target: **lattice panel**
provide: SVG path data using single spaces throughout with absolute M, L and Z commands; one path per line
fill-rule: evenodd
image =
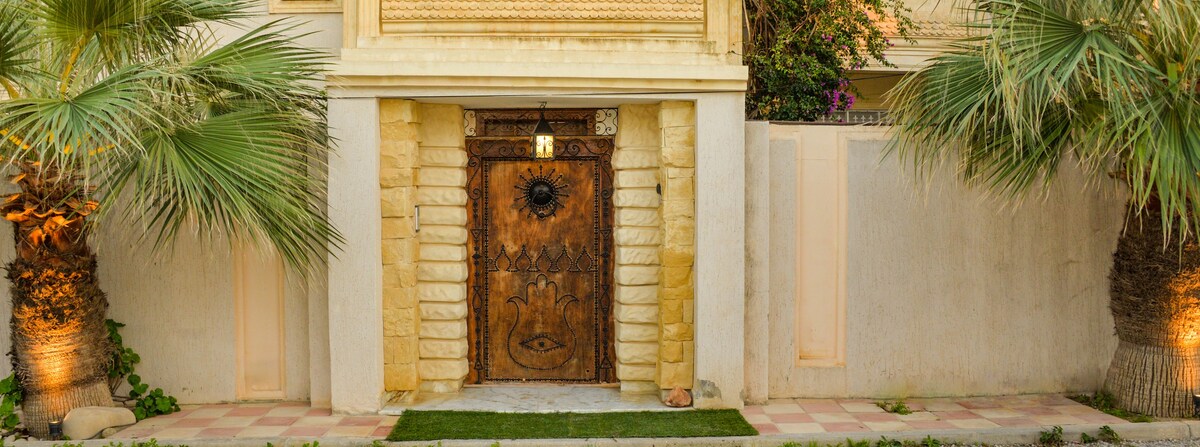
M 484 20 L 521 21 L 525 20 L 544 21 L 640 21 L 671 22 L 701 22 L 704 18 L 704 0 L 639 0 L 615 1 L 580 0 L 532 1 L 423 0 L 381 0 L 381 16 L 384 21 L 451 20 L 477 21 Z

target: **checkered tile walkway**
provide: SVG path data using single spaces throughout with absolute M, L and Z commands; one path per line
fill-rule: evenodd
M 398 417 L 392 416 L 333 416 L 329 409 L 312 408 L 302 402 L 286 402 L 274 404 L 230 404 L 191 406 L 184 406 L 181 412 L 146 419 L 115 434 L 112 439 L 153 439 L 163 440 L 240 438 L 303 437 L 356 437 L 381 439 L 387 436 Z
M 1082 424 L 1118 424 L 1124 421 L 1057 395 L 1037 395 L 947 399 L 909 399 L 903 400 L 914 413 L 907 415 L 886 413 L 871 400 L 802 399 L 774 400 L 763 406 L 749 406 L 741 413 L 764 435 L 906 431 L 913 430 L 980 429 L 1000 427 L 1031 427 Z M 311 408 L 305 403 L 286 402 L 282 403 L 185 406 L 182 412 L 147 419 L 117 433 L 114 439 L 142 439 L 175 440 L 237 438 L 306 437 L 337 438 L 348 437 L 383 439 L 397 420 L 397 416 L 333 416 L 328 409 Z
M 936 399 L 905 399 L 905 403 L 913 412 L 907 415 L 887 413 L 871 400 L 802 399 L 773 400 L 764 406 L 750 406 L 743 410 L 743 415 L 762 435 L 789 434 L 875 432 L 926 430 L 980 429 L 1002 427 L 1020 427 L 1063 426 L 1079 424 L 1117 424 L 1127 422 L 1058 395 L 1033 395 L 974 398 Z

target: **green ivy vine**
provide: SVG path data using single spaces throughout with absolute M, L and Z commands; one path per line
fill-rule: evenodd
M 17 407 L 23 402 L 23 391 L 14 374 L 11 374 L 0 382 L 0 438 L 5 438 L 10 436 L 19 432 L 20 421 L 16 411 Z
M 132 403 L 132 411 L 138 421 L 150 417 L 172 413 L 180 410 L 175 397 L 165 394 L 161 388 L 155 388 L 151 390 L 149 384 L 143 383 L 140 376 L 135 373 L 135 367 L 141 360 L 140 356 L 130 348 L 125 346 L 119 331 L 124 325 L 108 318 L 106 322 L 109 338 L 113 345 L 111 366 L 108 374 L 110 389 L 115 395 L 123 380 L 129 385 L 128 399 L 124 399 L 127 404 Z

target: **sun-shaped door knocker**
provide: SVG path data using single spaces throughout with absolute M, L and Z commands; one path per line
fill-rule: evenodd
M 543 173 L 543 167 L 539 164 L 539 170 L 536 175 L 531 169 L 527 169 L 529 176 L 527 177 L 523 174 L 519 175 L 522 183 L 514 187 L 521 192 L 515 199 L 516 203 L 523 201 L 520 210 L 529 209 L 529 215 L 535 215 L 539 220 L 552 216 L 563 206 L 562 199 L 569 196 L 567 192 L 569 186 L 563 179 L 562 175 L 555 176 L 556 171 L 552 169 L 547 173 Z

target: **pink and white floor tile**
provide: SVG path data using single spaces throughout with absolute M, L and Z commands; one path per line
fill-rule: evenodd
M 887 413 L 871 400 L 843 399 L 790 399 L 772 400 L 766 405 L 746 407 L 741 413 L 762 435 L 822 433 L 885 432 L 921 430 L 982 429 L 1004 427 L 1021 427 L 1062 426 L 1084 424 L 1117 424 L 1127 422 L 1058 395 L 1029 395 L 973 398 L 905 399 L 905 403 L 913 412 L 907 415 Z
M 302 401 L 264 404 L 230 404 L 185 406 L 182 411 L 168 415 L 146 419 L 115 434 L 113 439 L 150 439 L 167 440 L 190 439 L 291 437 L 357 437 L 382 439 L 390 432 L 398 417 L 394 416 L 333 416 L 329 409 L 312 408 Z

